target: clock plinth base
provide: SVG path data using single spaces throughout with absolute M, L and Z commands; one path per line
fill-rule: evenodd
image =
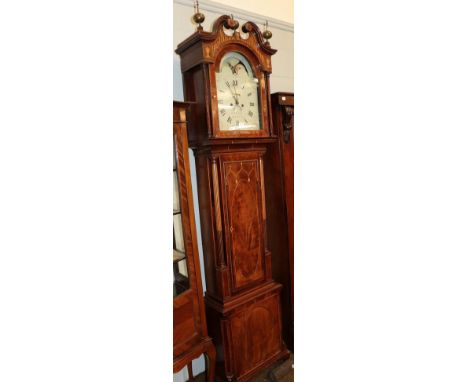
M 281 285 L 273 281 L 231 298 L 226 301 L 220 301 L 209 296 L 206 297 L 206 304 L 208 328 L 216 347 L 217 353 L 216 371 L 217 375 L 225 380 L 241 382 L 246 381 L 280 359 L 289 357 L 289 353 L 282 340 L 280 314 L 280 295 Z

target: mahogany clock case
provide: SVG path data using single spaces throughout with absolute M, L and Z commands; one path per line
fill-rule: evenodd
M 208 330 L 216 347 L 216 372 L 219 377 L 228 381 L 246 381 L 277 360 L 289 356 L 282 337 L 281 301 L 280 292 L 283 286 L 273 280 L 271 253 L 268 248 L 266 200 L 265 159 L 277 137 L 272 134 L 269 76 L 271 72 L 271 55 L 276 52 L 263 38 L 258 26 L 250 22 L 243 25 L 243 37 L 237 30 L 228 30 L 233 24 L 229 16 L 221 16 L 214 23 L 213 32 L 207 32 L 200 28 L 180 44 L 176 51 L 181 57 L 185 100 L 193 103 L 193 121 L 188 132 L 189 145 L 194 150 L 196 166 L 200 217 L 206 281 L 206 305 Z M 237 52 L 243 54 L 255 70 L 259 80 L 261 125 L 261 130 L 240 130 L 219 131 L 218 107 L 215 72 L 218 64 L 226 52 Z
M 267 248 L 266 235 L 266 212 L 264 170 L 264 156 L 268 147 L 256 144 L 252 146 L 240 145 L 233 147 L 221 145 L 196 151 L 196 164 L 198 180 L 198 190 L 207 292 L 206 301 L 208 328 L 217 350 L 217 373 L 228 380 L 239 381 L 246 380 L 277 360 L 289 356 L 282 341 L 281 322 L 280 293 L 282 286 L 272 280 L 271 253 Z

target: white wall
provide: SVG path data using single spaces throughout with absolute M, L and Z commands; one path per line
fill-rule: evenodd
M 258 14 L 264 15 L 267 17 L 281 20 L 293 24 L 294 22 L 294 9 L 292 0 L 254 0 L 256 1 L 248 0 L 227 0 L 217 0 L 217 2 L 229 7 L 235 4 L 236 7 L 249 10 L 250 12 L 254 12 Z M 202 4 L 207 2 L 203 1 L 199 2 Z
M 205 14 L 204 30 L 211 30 L 211 25 L 216 18 L 223 14 L 232 14 L 241 24 L 246 21 L 253 21 L 260 25 L 267 19 L 273 36 L 270 41 L 272 48 L 279 50 L 272 58 L 272 73 L 270 80 L 272 92 L 283 91 L 294 92 L 294 63 L 293 59 L 294 37 L 293 25 L 285 21 L 292 20 L 292 1 L 250 1 L 236 2 L 237 7 L 246 4 L 244 9 L 230 7 L 227 0 L 223 0 L 223 4 L 207 1 L 200 1 L 200 11 Z M 178 44 L 194 32 L 196 27 L 191 20 L 193 13 L 193 1 L 185 0 L 173 0 L 173 49 L 175 50 Z M 198 198 L 196 184 L 196 176 L 193 153 L 190 149 L 191 173 L 195 213 L 203 287 L 205 291 L 203 252 L 201 243 Z M 179 57 L 174 51 L 173 56 L 173 100 L 183 101 L 183 88 Z M 203 371 L 205 366 L 203 356 L 193 362 L 194 376 Z M 181 372 L 174 375 L 173 382 L 183 382 L 189 377 L 185 367 Z M 256 13 L 263 10 L 266 16 Z

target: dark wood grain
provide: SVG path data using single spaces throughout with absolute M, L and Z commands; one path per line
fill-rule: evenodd
M 284 286 L 282 293 L 282 303 L 283 333 L 285 341 L 290 350 L 294 350 L 294 127 L 294 93 L 274 93 L 272 97 L 273 133 L 279 138 L 267 153 L 265 175 L 266 182 L 271 186 L 266 191 L 267 205 L 276 207 L 268 209 L 268 219 L 269 223 L 268 236 L 268 243 L 272 253 L 272 268 L 273 278 Z
M 247 290 L 228 301 L 221 302 L 208 295 L 206 299 L 208 326 L 217 350 L 217 371 L 221 379 L 231 381 L 247 381 L 268 366 L 279 359 L 286 359 L 289 355 L 283 344 L 281 332 L 280 293 L 281 285 L 271 281 Z
M 246 152 L 248 153 L 221 154 L 222 178 L 225 196 L 224 201 L 225 219 L 228 229 L 227 242 L 229 267 L 231 271 L 231 280 L 233 293 L 265 279 L 263 227 L 262 207 L 262 191 L 260 185 L 260 164 L 258 152 Z

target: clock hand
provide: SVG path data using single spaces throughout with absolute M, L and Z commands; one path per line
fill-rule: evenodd
M 233 84 L 234 90 L 236 95 L 237 93 L 238 95 L 237 91 L 236 86 Z M 238 98 L 235 97 L 236 105 L 239 105 Z
M 228 62 L 228 64 L 233 74 L 235 74 L 236 73 L 235 68 L 235 67 Z
M 239 103 L 237 97 L 236 99 L 235 91 L 234 93 L 229 82 L 227 81 L 226 80 L 226 84 L 231 93 L 231 94 L 234 99 L 236 105 L 240 104 Z

